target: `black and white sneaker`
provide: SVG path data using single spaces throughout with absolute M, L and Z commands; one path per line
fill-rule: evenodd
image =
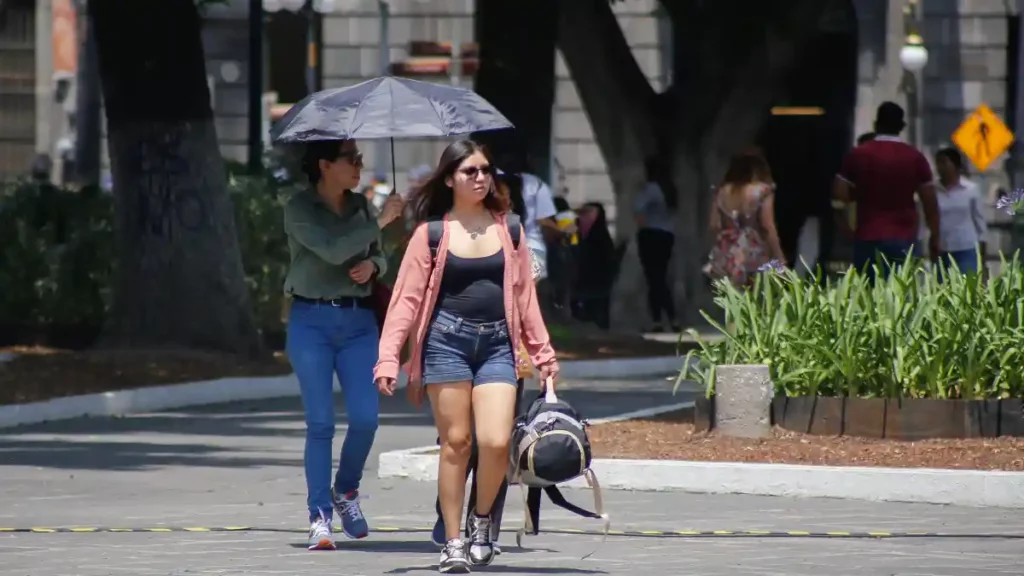
M 444 546 L 441 552 L 439 564 L 439 573 L 454 574 L 466 574 L 470 572 L 470 560 L 467 558 L 465 542 L 460 539 L 456 538 L 447 542 Z
M 481 565 L 485 566 L 491 564 L 495 556 L 495 550 L 492 542 L 491 519 L 487 516 L 479 516 L 474 514 L 470 520 L 470 535 L 469 558 L 474 565 Z

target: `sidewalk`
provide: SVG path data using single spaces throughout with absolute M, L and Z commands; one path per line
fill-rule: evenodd
M 61 526 L 154 527 L 246 526 L 300 530 L 295 533 L 240 532 L 208 533 L 0 534 L 0 556 L 10 576 L 79 575 L 255 575 L 320 573 L 373 574 L 435 573 L 437 556 L 425 533 L 377 533 L 361 542 L 341 542 L 337 553 L 310 553 L 304 550 L 305 526 L 301 412 L 297 398 L 225 405 L 116 419 L 78 420 L 0 432 L 0 527 Z M 871 540 L 867 539 L 743 538 L 663 539 L 610 537 L 603 545 L 596 536 L 548 534 L 525 539 L 529 551 L 516 550 L 512 533 L 501 538 L 506 552 L 486 574 L 613 574 L 790 575 L 795 576 L 904 574 L 953 576 L 1022 574 L 1024 566 L 1020 540 L 968 538 Z M 731 496 L 605 492 L 614 530 L 930 531 L 963 533 L 1024 532 L 1019 516 L 1008 510 Z M 431 444 L 436 436 L 427 414 L 413 412 L 400 397 L 382 403 L 382 426 L 362 491 L 370 497 L 364 508 L 373 526 L 418 528 L 432 525 L 434 486 L 410 481 L 377 481 L 374 470 L 379 451 Z M 668 395 L 672 382 L 607 381 L 566 385 L 564 394 L 592 419 L 691 398 Z M 542 528 L 597 529 L 596 523 L 544 507 Z M 521 515 L 516 499 L 505 515 L 507 528 L 516 528 Z M 571 491 L 568 498 L 589 506 L 590 493 Z

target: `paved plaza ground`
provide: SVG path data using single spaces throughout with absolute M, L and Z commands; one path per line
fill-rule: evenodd
M 375 533 L 362 542 L 340 541 L 338 552 L 306 552 L 301 412 L 297 398 L 231 404 L 114 419 L 86 419 L 0 431 L 0 527 L 62 526 L 66 527 L 249 526 L 283 532 L 169 533 L 0 533 L 0 574 L 7 576 L 155 576 L 313 574 L 363 575 L 436 573 L 437 553 L 424 533 Z M 703 538 L 631 538 L 549 533 L 527 538 L 525 551 L 516 549 L 512 533 L 502 538 L 505 552 L 494 565 L 477 573 L 524 574 L 861 576 L 936 576 L 1019 575 L 1024 573 L 1024 539 L 970 538 L 838 539 L 721 537 Z M 924 531 L 954 533 L 1000 533 L 1024 535 L 1020 511 L 920 505 L 667 493 L 605 492 L 614 530 Z M 365 511 L 373 526 L 423 528 L 433 524 L 434 485 L 375 478 L 378 451 L 429 445 L 436 437 L 428 417 L 409 408 L 401 397 L 382 403 L 382 427 L 364 481 Z M 592 419 L 690 398 L 668 394 L 671 383 L 608 381 L 567 385 L 564 395 Z M 598 528 L 597 523 L 568 515 L 548 505 L 541 520 L 545 528 Z M 506 513 L 506 528 L 518 527 L 522 509 L 514 502 Z M 590 493 L 569 491 L 569 498 L 589 506 Z

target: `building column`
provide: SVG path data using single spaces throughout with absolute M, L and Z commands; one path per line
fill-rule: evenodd
M 52 0 L 35 0 L 35 78 L 36 114 L 35 149 L 38 154 L 52 155 L 53 143 L 53 116 L 54 112 L 53 87 L 52 16 Z

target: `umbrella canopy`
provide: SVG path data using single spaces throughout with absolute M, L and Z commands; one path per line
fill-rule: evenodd
M 289 110 L 273 128 L 271 135 L 275 142 L 294 143 L 338 139 L 359 139 L 445 137 L 513 127 L 512 123 L 479 95 L 468 89 L 394 77 L 381 77 L 349 87 L 321 91 L 308 96 Z

